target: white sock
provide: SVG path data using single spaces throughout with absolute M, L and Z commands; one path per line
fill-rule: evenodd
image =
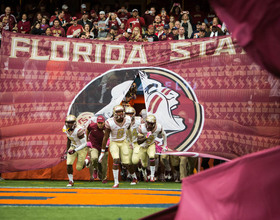
M 133 179 L 137 179 L 136 173 L 135 172 L 132 174 L 131 175 Z
M 119 169 L 115 170 L 114 168 L 113 170 L 114 182 L 115 186 L 117 184 L 119 184 L 118 176 L 119 174 Z
M 74 182 L 73 179 L 73 174 L 68 174 L 69 181 Z
M 152 177 L 154 177 L 155 171 L 155 166 L 150 166 L 151 176 Z

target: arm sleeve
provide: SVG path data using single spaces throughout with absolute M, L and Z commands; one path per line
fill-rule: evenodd
M 81 142 L 81 146 L 80 144 L 75 150 L 76 151 L 82 150 L 83 148 L 87 146 L 86 136 L 84 136 L 81 140 L 82 144 Z
M 121 24 L 121 20 L 117 17 L 116 19 L 118 23 L 119 27 Z
M 161 131 L 162 135 L 163 141 L 163 146 L 167 146 L 167 137 L 165 132 L 162 128 L 162 133 Z

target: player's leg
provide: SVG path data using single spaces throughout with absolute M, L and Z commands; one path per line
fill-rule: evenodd
M 139 156 L 141 161 L 142 167 L 142 172 L 143 178 L 145 182 L 148 182 L 148 177 L 147 172 L 148 162 L 149 158 L 147 153 L 147 149 L 145 148 L 140 147 L 139 152 Z
M 147 152 L 150 162 L 150 166 L 151 176 L 150 181 L 153 182 L 155 181 L 155 144 L 153 144 L 148 147 Z
M 77 154 L 77 160 L 76 169 L 79 171 L 83 169 L 85 167 L 86 167 L 85 159 L 86 159 L 88 151 L 88 148 L 86 147 L 76 152 Z
M 99 168 L 101 172 L 100 175 L 102 182 L 103 183 L 107 183 L 107 175 L 108 159 L 108 154 L 110 153 L 106 152 L 105 153 L 102 160 L 100 168 Z
M 170 155 L 171 168 L 173 172 L 174 181 L 176 182 L 180 182 L 180 178 L 179 169 L 180 160 L 179 156 L 172 155 L 171 157 Z
M 132 180 L 131 185 L 133 185 L 137 184 L 138 181 L 137 178 L 134 167 L 132 164 L 132 154 L 130 152 L 130 145 L 128 141 L 124 140 L 121 146 L 121 149 L 120 153 L 121 157 L 121 161 L 126 168 L 127 166 L 127 168 L 130 173 L 132 177 Z
M 67 173 L 69 181 L 69 183 L 67 185 L 68 187 L 72 187 L 74 185 L 73 174 L 73 164 L 77 156 L 77 152 L 75 152 L 75 153 L 71 155 L 68 152 L 67 154 L 67 158 L 66 162 L 67 166 Z M 69 150 L 71 149 L 75 149 L 74 147 L 70 147 Z
M 92 181 L 97 178 L 97 174 L 98 162 L 99 151 L 95 148 L 91 148 L 89 149 L 90 159 L 90 165 L 89 169 L 90 173 L 90 181 Z
M 110 147 L 109 147 L 111 155 L 112 155 L 113 161 L 113 171 L 114 183 L 113 188 L 117 188 L 119 185 L 119 172 L 120 156 L 120 150 L 118 144 L 118 142 L 111 141 L 110 143 Z

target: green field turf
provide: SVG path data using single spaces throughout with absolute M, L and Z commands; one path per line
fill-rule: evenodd
M 0 187 L 60 187 L 58 188 L 65 187 L 68 183 L 68 181 L 62 181 L 42 180 L 3 180 L 5 181 L 0 181 Z M 180 190 L 181 189 L 181 185 L 180 183 L 170 182 L 164 182 L 166 183 L 158 182 L 152 182 L 154 183 L 148 182 L 149 183 L 144 182 L 140 182 L 136 185 L 132 186 L 131 187 L 130 182 L 120 182 L 120 188 L 127 188 L 132 189 L 136 188 L 151 189 L 176 189 Z M 114 182 L 109 180 L 107 184 L 102 184 L 101 181 L 92 182 L 86 181 L 75 181 L 74 189 L 75 187 L 82 188 L 94 187 L 101 188 L 112 188 Z
M 125 220 L 132 219 L 132 220 L 147 216 L 156 212 L 163 210 L 165 208 L 129 208 L 123 207 L 119 208 L 103 207 L 21 207 L 15 206 L 17 207 L 0 206 L 0 219 L 3 220 L 9 219 L 14 220 L 25 220 L 58 219 L 69 220 L 73 219 L 78 220 L 82 219 L 101 220 Z M 37 187 L 66 188 L 67 181 L 34 180 L 5 180 L 0 182 L 0 191 L 2 187 Z M 147 189 L 170 189 L 181 190 L 181 184 L 172 182 L 162 183 L 160 182 L 150 183 L 139 182 L 136 186 L 131 186 L 129 182 L 120 182 L 120 189 L 132 189 L 136 188 Z M 94 182 L 84 181 L 75 181 L 75 186 L 72 188 L 111 188 L 114 182 L 110 181 L 106 184 L 103 184 L 99 181 Z

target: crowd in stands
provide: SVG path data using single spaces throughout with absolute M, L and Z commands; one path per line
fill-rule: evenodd
M 30 14 L 16 10 L 14 15 L 11 7 L 7 6 L 4 13 L 0 17 L 0 40 L 2 35 L 3 30 L 25 34 L 42 35 L 57 37 L 78 38 L 96 40 L 124 41 L 137 42 L 147 42 L 171 40 L 177 40 L 218 36 L 229 34 L 225 24 L 220 21 L 213 10 L 207 13 L 201 11 L 198 4 L 192 12 L 183 10 L 180 4 L 174 3 L 169 12 L 166 8 L 162 8 L 157 12 L 155 7 L 151 7 L 142 14 L 135 8 L 130 11 L 126 6 L 122 6 L 118 9 L 110 10 L 107 8 L 102 9 L 98 8 L 88 9 L 86 4 L 81 4 L 80 11 L 75 14 L 70 14 L 68 5 L 64 4 L 58 8 L 51 14 L 47 11 L 45 5 L 41 5 L 38 11 Z

